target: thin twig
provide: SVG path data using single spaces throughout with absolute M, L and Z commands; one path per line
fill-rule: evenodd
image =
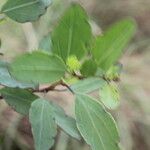
M 53 84 L 48 87 L 41 89 L 36 89 L 31 92 L 35 92 L 42 93 L 42 92 L 46 93 L 50 91 L 52 91 L 56 88 L 55 87 L 61 84 L 61 81 L 59 81 Z
M 61 80 L 61 85 L 65 87 L 73 94 L 76 94 L 74 92 L 70 87 L 70 86 L 62 81 Z
M 68 88 L 69 91 L 74 94 L 74 92 L 70 87 L 69 85 L 65 83 L 61 80 L 53 84 L 48 87 L 40 89 L 36 89 L 32 91 L 33 93 L 37 92 L 38 93 L 44 93 L 42 92 L 47 93 L 50 91 L 54 91 L 61 92 L 67 91 L 67 90 Z M 59 90 L 61 89 L 55 89 L 57 85 L 58 86 L 59 85 L 63 85 L 62 86 L 66 87 L 67 89 L 63 89 Z

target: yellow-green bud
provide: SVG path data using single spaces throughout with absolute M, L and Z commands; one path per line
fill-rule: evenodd
M 66 63 L 69 68 L 70 71 L 75 71 L 80 69 L 81 68 L 81 64 L 75 55 L 71 55 L 73 56 L 69 56 Z

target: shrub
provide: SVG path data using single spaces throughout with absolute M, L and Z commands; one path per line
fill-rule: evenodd
M 74 139 L 81 140 L 82 137 L 90 146 L 92 150 L 119 150 L 119 136 L 115 122 L 112 116 L 108 111 L 108 109 L 116 109 L 119 104 L 119 96 L 117 82 L 120 76 L 121 66 L 118 60 L 130 40 L 133 36 L 136 27 L 135 22 L 131 19 L 125 19 L 118 22 L 113 25 L 101 35 L 95 37 L 92 33 L 91 27 L 89 23 L 89 17 L 83 8 L 78 4 L 72 3 L 62 16 L 58 24 L 48 36 L 42 40 L 38 49 L 30 53 L 26 53 L 16 58 L 11 62 L 6 62 L 0 61 L 0 83 L 4 87 L 0 89 L 1 99 L 3 99 L 13 108 L 19 113 L 23 115 L 28 116 L 31 124 L 36 150 L 48 150 L 53 146 L 58 126 Z M 10 18 L 20 23 L 31 22 L 36 20 L 46 12 L 46 8 L 51 4 L 51 0 L 8 0 L 2 8 L 1 13 L 3 13 Z M 75 118 L 66 115 L 64 110 L 55 103 L 49 101 L 42 97 L 37 96 L 36 93 L 45 93 L 57 90 L 58 84 L 63 86 L 75 96 Z M 96 90 L 99 90 L 99 98 L 96 99 L 88 94 Z M 46 88 L 40 89 L 39 87 L 44 84 L 50 84 Z

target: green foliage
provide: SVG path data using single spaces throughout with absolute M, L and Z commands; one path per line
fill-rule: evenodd
M 105 110 L 101 105 L 100 103 L 96 102 L 96 100 L 91 98 L 88 96 L 80 94 L 78 94 L 76 99 L 75 102 L 75 111 L 77 123 L 77 126 L 81 134 L 85 140 L 92 148 L 92 150 L 119 150 L 118 141 L 119 143 L 119 137 L 115 122 L 114 121 L 111 115 L 105 111 Z
M 92 53 L 96 61 L 100 68 L 107 70 L 118 60 L 122 53 L 122 50 L 126 47 L 128 43 L 134 35 L 136 26 L 134 21 L 130 19 L 125 19 L 115 24 L 108 29 L 104 34 L 97 37 L 94 43 L 94 46 L 92 50 Z
M 117 86 L 113 83 L 109 83 L 111 84 L 106 84 L 102 87 L 101 88 L 99 93 L 100 95 L 100 99 L 107 108 L 112 109 L 116 109 L 117 107 L 120 103 L 119 98 L 119 94 Z
M 74 92 L 79 93 L 77 92 L 84 93 L 90 93 L 100 88 L 100 87 L 104 87 L 102 86 L 107 82 L 105 80 L 98 78 L 89 78 L 79 81 L 71 86 L 71 88 Z
M 34 52 L 32 53 L 25 54 L 21 56 L 20 56 L 12 62 L 12 63 L 9 68 L 9 70 L 12 76 L 13 76 L 18 80 L 30 83 L 50 83 L 55 82 L 59 80 L 64 76 L 66 68 L 65 67 L 65 66 L 59 57 L 40 52 Z
M 83 64 L 81 70 L 81 74 L 86 77 L 93 76 L 94 76 L 97 70 L 97 65 L 92 59 L 90 60 L 86 60 Z
M 52 105 L 54 109 L 54 114 L 55 120 L 58 125 L 59 126 L 68 134 L 73 137 L 79 140 L 81 138 L 79 132 L 77 128 L 75 119 L 71 117 L 67 116 L 62 108 L 55 104 L 52 104 Z
M 51 4 L 51 0 L 8 0 L 4 5 L 2 8 L 1 12 L 6 14 L 7 16 L 16 21 L 22 23 L 31 21 L 35 21 L 36 20 L 42 15 L 46 12 L 46 8 Z
M 19 113 L 23 114 L 24 115 L 28 115 L 29 113 L 30 106 L 33 101 L 38 98 L 37 96 L 33 94 L 29 91 L 24 89 L 14 88 L 7 88 L 7 87 L 2 89 L 1 88 L 0 93 L 8 104 L 15 110 Z
M 91 39 L 92 34 L 91 33 L 91 28 L 88 22 L 88 17 L 86 13 L 80 5 L 76 4 L 72 4 L 64 14 L 61 19 L 57 27 L 53 30 L 52 35 L 52 48 L 53 52 L 59 56 L 65 61 L 70 55 L 74 55 L 79 59 L 81 59 L 87 51 L 87 46 L 89 43 Z
M 0 85 L 5 86 L 0 89 L 0 99 L 3 99 L 18 112 L 24 115 L 29 115 L 29 119 L 32 127 L 32 131 L 36 150 L 48 150 L 53 146 L 58 126 L 69 135 L 74 138 L 81 140 L 81 136 L 91 146 L 92 150 L 119 150 L 119 136 L 115 122 L 112 117 L 105 109 L 100 102 L 101 101 L 108 109 L 116 109 L 119 104 L 119 95 L 117 85 L 113 83 L 120 78 L 121 66 L 117 64 L 118 60 L 121 55 L 123 50 L 126 46 L 133 35 L 135 31 L 136 26 L 134 21 L 130 19 L 123 20 L 115 24 L 107 30 L 104 34 L 95 38 L 93 44 L 93 37 L 88 16 L 82 7 L 78 4 L 72 4 L 65 12 L 57 25 L 52 32 L 42 39 L 39 45 L 39 50 L 30 53 L 26 53 L 14 59 L 12 62 L 8 63 L 0 61 Z M 22 23 L 36 20 L 45 13 L 46 9 L 50 4 L 52 0 L 8 0 L 4 5 L 1 12 L 12 19 Z M 60 89 L 66 91 L 68 90 L 76 97 L 75 102 L 75 114 L 76 118 L 71 117 L 66 115 L 64 110 L 56 104 L 49 102 L 42 98 L 40 99 L 34 94 L 38 92 L 46 94 L 47 92 L 55 90 L 60 91 L 55 87 L 59 85 L 63 86 L 67 89 Z M 99 91 L 99 98 L 96 100 L 84 94 L 89 94 L 95 91 Z M 46 83 L 47 87 L 43 89 L 40 89 L 40 85 Z M 44 94 L 40 94 L 41 98 Z
M 37 86 L 33 84 L 23 83 L 16 80 L 11 76 L 8 70 L 8 68 L 9 64 L 5 62 L 1 61 L 0 62 L 0 84 L 6 86 L 14 88 L 16 87 L 23 88 L 34 88 Z
M 34 135 L 35 146 L 36 150 L 47 150 L 52 147 L 52 146 L 54 143 L 54 137 L 56 136 L 56 132 L 57 130 L 56 125 L 54 119 L 53 109 L 49 103 L 43 99 L 38 99 L 32 103 L 30 110 L 29 117 L 32 127 L 33 137 Z

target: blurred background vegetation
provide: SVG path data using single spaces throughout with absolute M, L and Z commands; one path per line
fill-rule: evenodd
M 149 143 L 150 135 L 150 68 L 149 70 L 150 62 L 150 0 L 74 0 L 80 3 L 87 11 L 91 17 L 93 30 L 96 35 L 102 32 L 110 25 L 120 19 L 127 17 L 133 17 L 136 21 L 138 25 L 138 29 L 134 39 L 126 50 L 120 61 L 124 66 L 122 75 L 121 76 L 121 82 L 119 83 L 121 96 L 121 106 L 113 113 L 119 126 L 122 150 L 150 150 L 150 141 Z M 0 37 L 2 44 L 0 49 L 0 53 L 4 53 L 4 56 L 0 56 L 4 60 L 10 60 L 24 52 L 37 48 L 40 40 L 49 32 L 53 29 L 64 10 L 65 10 L 72 0 L 53 0 L 53 4 L 48 9 L 46 15 L 42 16 L 39 21 L 33 23 L 19 24 L 7 18 L 4 22 L 0 24 Z M 33 150 L 33 144 L 30 126 L 28 123 L 28 119 L 21 116 L 14 111 L 2 100 L 0 103 L 0 150 Z M 82 142 L 78 142 L 69 138 L 65 133 L 60 132 L 56 139 L 57 143 L 56 150 L 89 150 L 89 147 Z M 69 115 L 73 115 L 73 98 L 68 93 L 62 94 L 51 92 L 46 97 L 57 100 L 60 105 L 63 106 L 66 111 Z M 7 0 L 0 0 L 0 6 Z

